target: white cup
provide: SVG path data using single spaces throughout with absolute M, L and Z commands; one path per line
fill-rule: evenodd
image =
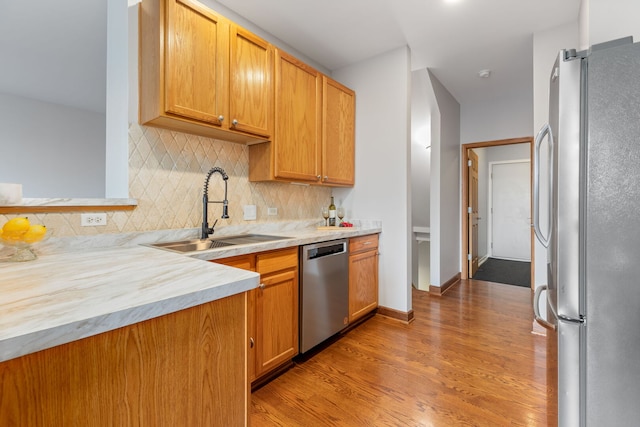
M 0 205 L 18 205 L 22 203 L 22 184 L 6 183 L 0 183 Z

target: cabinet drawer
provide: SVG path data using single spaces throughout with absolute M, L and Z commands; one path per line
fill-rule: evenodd
M 246 270 L 256 271 L 255 264 L 255 254 L 249 254 L 247 255 L 242 255 L 231 257 L 213 260 L 212 262 L 229 266 Z
M 298 248 L 296 247 L 286 249 L 267 252 L 257 254 L 256 265 L 256 270 L 262 275 L 290 268 L 297 268 L 298 264 Z
M 378 234 L 369 235 L 352 238 L 349 241 L 349 252 L 352 253 L 362 251 L 364 250 L 377 249 L 379 237 Z

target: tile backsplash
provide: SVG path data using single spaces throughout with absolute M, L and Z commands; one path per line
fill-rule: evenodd
M 219 219 L 217 227 L 265 222 L 316 219 L 321 222 L 320 208 L 329 202 L 332 189 L 318 186 L 303 186 L 272 182 L 254 183 L 248 181 L 248 146 L 199 136 L 139 125 L 134 123 L 129 126 L 129 198 L 137 199 L 138 207 L 132 211 L 107 212 L 107 225 L 100 227 L 80 227 L 80 213 L 68 213 L 28 214 L 32 222 L 45 224 L 52 229 L 54 236 L 60 237 L 200 227 L 202 220 L 202 193 L 207 172 L 214 166 L 222 167 L 229 176 L 228 183 L 229 219 Z M 222 200 L 224 196 L 224 184 L 219 174 L 213 174 L 209 186 L 209 200 Z M 257 205 L 257 221 L 243 221 L 243 205 Z M 209 205 L 209 224 L 221 216 L 222 206 L 214 203 Z M 267 216 L 267 208 L 277 208 L 277 216 Z M 0 215 L 1 224 L 15 215 Z

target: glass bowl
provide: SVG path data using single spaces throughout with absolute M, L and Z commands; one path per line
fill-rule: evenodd
M 34 246 L 36 246 L 49 238 L 51 234 L 51 230 L 47 229 L 45 236 L 37 242 L 31 243 L 25 242 L 21 240 L 13 240 L 7 239 L 0 235 L 0 244 L 15 249 L 15 252 L 6 260 L 17 262 L 31 261 L 39 258 L 34 250 Z

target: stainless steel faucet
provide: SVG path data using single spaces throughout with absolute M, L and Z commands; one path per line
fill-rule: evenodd
M 212 227 L 208 227 L 208 203 L 223 203 L 223 209 L 221 218 L 225 219 L 229 218 L 228 211 L 227 188 L 227 184 L 228 176 L 222 168 L 218 167 L 213 167 L 208 172 L 205 180 L 203 196 L 203 213 L 202 232 L 201 239 L 207 239 L 209 235 L 214 233 L 214 228 L 218 220 L 216 219 Z M 224 200 L 220 201 L 208 201 L 208 188 L 211 175 L 217 172 L 219 173 L 224 181 L 225 189 Z

